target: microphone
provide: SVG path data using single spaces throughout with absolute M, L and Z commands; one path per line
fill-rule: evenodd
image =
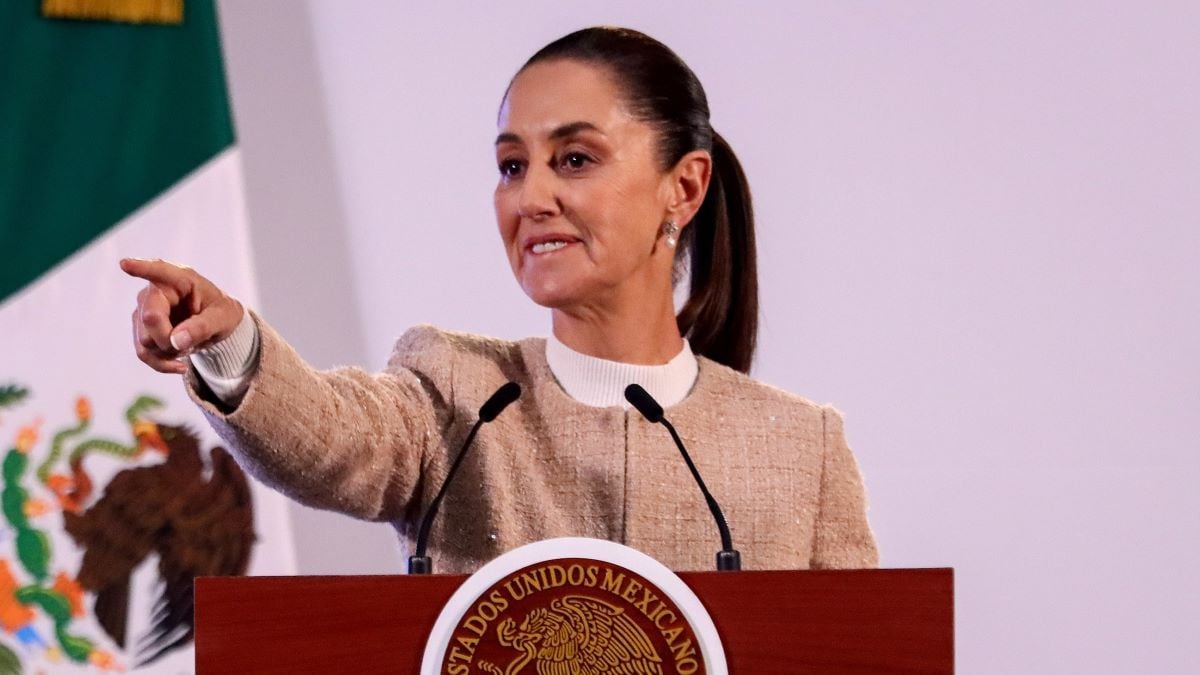
M 675 443 L 700 489 L 715 520 L 719 531 L 723 549 L 716 554 L 717 570 L 722 571 L 735 571 L 741 569 L 740 553 L 733 548 L 731 536 L 725 517 L 716 501 L 707 488 L 677 432 L 671 423 L 665 418 L 662 406 L 643 388 L 636 384 L 629 384 L 624 393 L 626 398 L 650 423 L 660 423 L 666 427 Z
M 521 394 L 521 387 L 515 382 L 510 381 L 498 389 L 481 407 L 479 411 L 479 420 L 485 423 L 493 421 L 504 409 L 519 398 Z
M 425 555 L 430 526 L 449 486 L 462 463 L 476 434 L 482 425 L 492 421 L 506 408 L 520 397 L 522 388 L 516 383 L 510 381 L 499 388 L 480 408 L 477 421 L 471 429 L 437 494 L 430 504 L 422 519 L 417 537 L 415 554 L 408 559 L 408 571 L 410 575 L 432 573 L 432 559 Z

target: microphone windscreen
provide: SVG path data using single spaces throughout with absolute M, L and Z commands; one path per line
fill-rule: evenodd
M 662 420 L 664 412 L 660 404 L 643 388 L 639 385 L 635 384 L 630 384 L 625 390 L 624 394 L 627 400 L 649 421 L 656 424 Z
M 481 407 L 479 411 L 479 418 L 484 422 L 491 422 L 509 405 L 518 399 L 521 394 L 521 387 L 516 383 L 510 381 L 498 389 Z

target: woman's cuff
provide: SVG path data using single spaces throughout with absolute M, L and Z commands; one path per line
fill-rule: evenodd
M 225 403 L 236 405 L 248 388 L 257 365 L 260 348 L 259 330 L 249 311 L 245 310 L 241 322 L 230 335 L 216 343 L 197 350 L 190 355 L 190 362 L 212 392 Z

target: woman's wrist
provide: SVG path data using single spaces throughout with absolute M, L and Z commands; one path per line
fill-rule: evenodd
M 213 344 L 195 351 L 189 357 L 192 364 L 200 376 L 219 398 L 228 402 L 244 393 L 257 363 L 260 342 L 258 327 L 248 310 L 244 310 L 242 320 L 229 336 Z

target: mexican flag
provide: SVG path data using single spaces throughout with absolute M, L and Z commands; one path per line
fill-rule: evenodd
M 295 571 L 285 500 L 246 478 L 188 400 L 179 377 L 154 373 L 135 358 L 129 317 L 142 284 L 118 270 L 121 257 L 159 257 L 189 263 L 248 306 L 256 306 L 239 156 L 227 93 L 215 8 L 208 0 L 13 0 L 0 3 L 0 582 L 0 673 L 124 670 L 179 673 L 193 670 L 191 578 L 207 574 L 289 574 Z

